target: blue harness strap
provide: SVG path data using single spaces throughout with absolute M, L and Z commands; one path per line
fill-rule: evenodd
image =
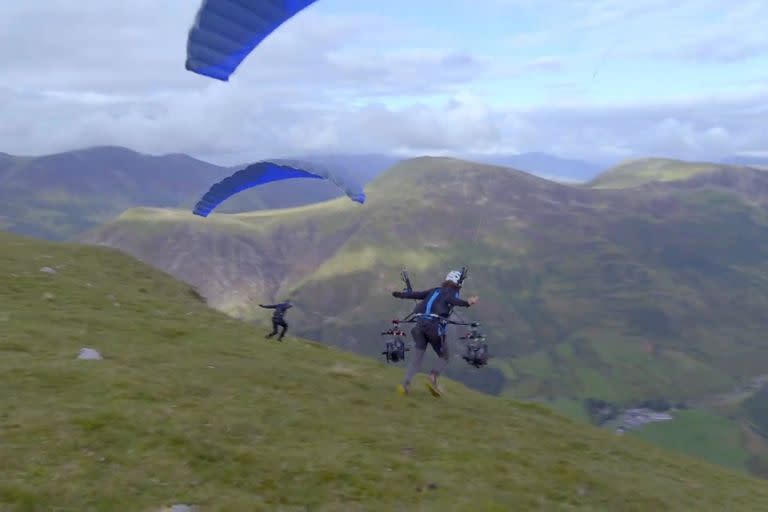
M 439 295 L 440 291 L 439 289 L 436 289 L 432 294 L 426 306 L 425 310 L 424 315 L 432 315 L 432 308 L 435 301 Z
M 432 310 L 434 303 L 440 295 L 441 289 L 434 290 L 429 299 L 423 313 L 417 315 L 419 318 L 427 320 L 439 320 L 438 333 L 441 337 L 445 336 L 447 327 L 446 318 L 432 313 Z M 460 292 L 456 292 L 455 296 L 458 298 Z

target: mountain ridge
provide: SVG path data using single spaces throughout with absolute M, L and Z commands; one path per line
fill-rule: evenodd
M 744 172 L 751 171 L 763 171 L 763 169 L 746 165 L 699 161 L 687 161 L 668 158 L 654 157 L 650 158 L 634 159 L 622 162 L 595 177 L 585 184 L 591 188 L 626 188 L 646 185 L 654 183 L 683 182 L 700 175 L 710 175 L 714 173 L 726 171 Z
M 95 226 L 113 219 L 125 209 L 144 206 L 179 208 L 190 208 L 212 184 L 246 165 L 228 166 L 215 165 L 183 153 L 146 154 L 120 146 L 95 146 L 39 156 L 14 156 L 3 153 L 0 157 L 0 223 L 15 232 L 53 239 L 71 239 Z M 341 197 L 342 193 L 335 185 L 324 181 L 308 183 L 303 179 L 269 184 L 245 191 L 221 205 L 217 211 L 230 213 L 308 204 Z M 605 178 L 601 165 L 537 152 L 515 154 L 469 155 L 471 160 L 490 165 L 516 169 L 554 181 L 577 183 L 591 183 Z M 399 156 L 370 153 L 366 154 L 329 153 L 282 157 L 313 161 L 336 168 L 339 173 L 358 183 L 369 183 L 391 166 L 402 160 Z M 469 157 L 456 157 L 465 160 Z

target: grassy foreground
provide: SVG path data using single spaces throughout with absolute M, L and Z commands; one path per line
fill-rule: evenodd
M 201 511 L 290 510 L 768 510 L 768 491 L 764 482 L 573 422 L 538 406 L 513 402 L 473 392 L 454 382 L 446 382 L 447 397 L 433 400 L 420 385 L 410 398 L 399 397 L 393 391 L 401 369 L 385 368 L 382 363 L 291 338 L 281 343 L 262 340 L 262 327 L 244 324 L 206 307 L 186 286 L 118 252 L 99 248 L 47 243 L 0 234 L 0 461 L 0 510 L 151 511 L 176 503 L 198 504 Z M 104 361 L 77 361 L 80 347 L 92 347 L 104 354 Z

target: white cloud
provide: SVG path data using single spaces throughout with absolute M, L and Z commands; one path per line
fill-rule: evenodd
M 380 16 L 332 16 L 316 8 L 292 20 L 249 56 L 230 83 L 221 83 L 184 70 L 186 32 L 199 2 L 190 0 L 136 0 L 129 2 L 40 0 L 0 4 L 0 56 L 4 77 L 0 92 L 0 151 L 21 154 L 38 154 L 92 145 L 117 144 L 152 153 L 186 152 L 233 164 L 251 158 L 318 151 L 444 152 L 545 151 L 590 158 L 653 153 L 698 157 L 742 150 L 761 151 L 768 147 L 763 121 L 768 107 L 768 93 L 756 83 L 737 96 L 684 98 L 629 104 L 588 104 L 562 101 L 518 111 L 493 106 L 471 90 L 479 81 L 513 79 L 519 83 L 549 73 L 559 73 L 568 65 L 565 57 L 553 54 L 499 64 L 496 59 L 464 49 L 425 45 L 431 38 L 431 29 Z M 634 2 L 573 0 L 567 8 L 583 12 L 567 30 L 581 30 L 647 15 L 668 2 L 645 0 Z M 742 47 L 713 44 L 721 58 L 734 58 L 759 44 L 763 33 L 745 34 Z M 761 6 L 746 0 L 728 21 L 744 28 Z M 705 39 L 694 26 L 686 33 L 688 56 L 702 55 Z M 545 41 L 544 32 L 516 36 L 515 44 Z M 554 4 L 516 0 L 514 4 L 554 10 Z M 687 0 L 669 12 L 672 17 L 695 2 Z M 713 39 L 731 34 L 725 31 L 709 34 Z
M 768 148 L 768 132 L 764 128 L 764 114 L 761 107 L 768 103 L 768 86 L 745 91 L 715 96 L 710 95 L 686 98 L 673 98 L 650 102 L 599 105 L 587 104 L 556 105 L 549 109 L 528 110 L 524 115 L 538 135 L 547 134 L 542 144 L 529 140 L 528 144 L 543 151 L 556 144 L 562 153 L 584 157 L 597 153 L 607 156 L 612 152 L 628 156 L 658 155 L 692 159 L 715 158 L 749 149 Z

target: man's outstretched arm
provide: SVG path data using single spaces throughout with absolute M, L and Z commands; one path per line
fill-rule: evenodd
M 447 299 L 447 301 L 450 305 L 454 306 L 463 307 L 469 307 L 471 303 L 461 298 L 457 295 L 456 296 L 452 296 Z
M 426 298 L 434 289 L 429 290 L 419 291 L 396 291 L 392 293 L 393 297 L 405 299 L 412 299 L 421 300 Z
M 454 306 L 463 307 L 469 307 L 475 304 L 478 300 L 478 296 L 473 296 L 466 300 L 460 298 L 458 294 L 446 300 L 448 303 Z

